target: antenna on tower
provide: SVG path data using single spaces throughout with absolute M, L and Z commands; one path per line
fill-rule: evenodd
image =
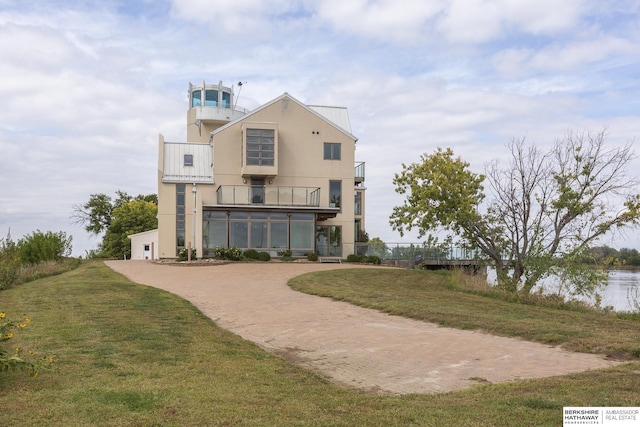
M 245 82 L 239 81 L 237 84 L 239 88 L 238 93 L 238 94 L 236 97 L 235 104 L 233 105 L 233 109 L 234 111 L 237 105 L 237 102 L 239 98 L 241 91 L 243 85 L 247 83 L 245 80 Z

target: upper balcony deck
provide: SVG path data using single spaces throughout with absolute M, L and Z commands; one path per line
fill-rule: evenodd
M 195 120 L 200 122 L 209 123 L 227 123 L 243 116 L 250 111 L 236 105 L 237 100 L 234 100 L 234 91 L 233 86 L 229 87 L 223 86 L 221 81 L 217 84 L 208 84 L 203 81 L 202 84 L 194 85 L 190 83 L 189 88 L 190 109 L 195 109 Z
M 354 173 L 354 178 L 356 185 L 364 182 L 365 180 L 365 162 L 356 162 Z
M 220 186 L 217 190 L 217 203 L 220 205 L 248 205 L 271 206 L 287 206 L 316 207 L 320 207 L 320 188 L 316 187 L 262 186 L 240 185 L 231 185 L 227 186 Z
M 216 106 L 200 105 L 195 107 L 196 113 L 195 119 L 204 123 L 213 122 L 224 122 L 226 123 L 237 119 L 247 114 L 250 111 L 242 107 L 220 106 Z

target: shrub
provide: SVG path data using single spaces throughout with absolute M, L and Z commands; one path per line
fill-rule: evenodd
M 9 233 L 5 239 L 0 239 L 0 290 L 10 288 L 18 279 L 20 266 L 16 244 L 13 241 Z
M 262 252 L 258 253 L 258 259 L 262 261 L 270 261 L 271 257 L 269 253 L 267 252 Z
M 347 262 L 358 263 L 362 262 L 365 257 L 366 259 L 366 256 L 355 254 L 351 254 L 347 256 Z
M 18 245 L 13 242 L 9 233 L 5 239 L 0 239 L 0 290 L 7 289 L 12 286 L 49 276 L 59 274 L 74 269 L 80 264 L 80 260 L 76 258 L 61 258 L 57 260 L 44 260 L 40 262 L 27 264 L 21 263 Z M 48 238 L 40 232 L 35 232 L 30 238 L 21 240 L 23 249 L 28 247 L 30 251 L 40 245 L 37 244 L 25 244 L 25 242 L 41 242 L 41 237 Z M 70 243 L 71 238 L 65 240 Z M 50 232 L 47 234 L 55 234 Z M 36 236 L 35 240 L 32 236 Z
M 381 258 L 377 256 L 374 255 L 366 257 L 368 258 L 367 262 L 372 264 L 379 265 L 381 264 Z
M 87 259 L 100 259 L 111 258 L 101 249 L 103 248 L 99 248 L 97 249 L 85 250 L 85 254 L 84 258 Z
M 242 256 L 242 251 L 235 247 L 228 248 L 222 247 L 217 247 L 214 251 L 214 258 L 224 260 L 230 260 L 237 261 L 241 260 Z
M 279 255 L 283 261 L 289 261 L 293 260 L 292 251 L 288 249 L 286 249 L 279 252 Z
M 356 263 L 367 263 L 379 265 L 381 264 L 381 260 L 380 257 L 374 255 L 370 256 L 355 254 L 351 254 L 347 256 L 347 262 Z
M 248 259 L 255 260 L 259 259 L 259 254 L 257 250 L 253 249 L 247 249 L 246 251 L 245 249 L 243 256 Z
M 16 283 L 19 275 L 19 270 L 20 268 L 19 263 L 6 260 L 0 258 L 0 290 L 9 288 Z
M 307 254 L 307 259 L 310 261 L 318 261 L 318 256 L 317 254 L 312 252 L 312 253 Z
M 72 236 L 67 237 L 66 233 L 61 231 L 56 233 L 49 231 L 45 233 L 38 230 L 29 235 L 25 236 L 19 240 L 17 245 L 19 258 L 22 263 L 29 264 L 37 264 L 48 261 L 59 261 L 64 257 L 70 255 L 72 246 L 71 247 Z
M 178 261 L 187 261 L 188 259 L 188 248 L 182 248 L 178 253 Z M 191 251 L 191 260 L 196 260 L 196 248 L 192 248 Z
M 77 258 L 66 258 L 61 261 L 53 262 L 55 261 L 49 261 L 39 264 L 24 265 L 19 268 L 16 284 L 26 283 L 35 280 L 60 274 L 75 269 L 81 264 L 81 260 Z

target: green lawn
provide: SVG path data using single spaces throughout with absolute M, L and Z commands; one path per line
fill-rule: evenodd
M 510 296 L 487 290 L 469 291 L 458 283 L 465 279 L 459 272 L 386 269 L 375 269 L 336 270 L 303 275 L 290 280 L 290 285 L 293 289 L 384 311 L 389 313 L 462 329 L 482 330 L 498 335 L 520 337 L 530 341 L 559 345 L 568 350 L 603 354 L 618 359 L 640 359 L 640 315 L 619 314 L 578 307 L 566 306 L 562 309 L 535 304 L 536 298 L 530 298 L 528 303 L 517 303 L 505 301 Z
M 400 426 L 561 425 L 563 406 L 640 406 L 640 362 L 631 362 L 615 368 L 572 375 L 494 385 L 484 384 L 459 392 L 437 395 L 390 396 L 366 393 L 333 385 L 322 377 L 299 368 L 218 327 L 189 303 L 163 291 L 131 283 L 99 262 L 87 262 L 74 271 L 21 285 L 0 293 L 0 309 L 10 317 L 29 316 L 32 323 L 15 338 L 15 344 L 58 358 L 57 371 L 43 371 L 36 379 L 20 373 L 0 374 L 0 425 L 17 426 Z M 344 270 L 331 278 L 356 292 L 362 281 L 354 271 Z M 385 272 L 394 288 L 404 280 L 405 271 L 376 269 L 374 273 Z M 429 280 L 436 284 L 441 276 L 436 275 L 420 281 L 420 287 L 429 287 Z M 623 333 L 621 325 L 612 318 L 610 333 Z M 495 300 L 480 296 L 477 303 L 494 304 Z M 394 298 L 379 294 L 371 297 L 380 301 Z M 414 311 L 421 312 L 419 302 L 413 301 Z M 463 327 L 475 327 L 466 318 Z M 305 276 L 302 281 L 314 280 L 314 276 Z M 452 313 L 448 323 L 456 324 Z

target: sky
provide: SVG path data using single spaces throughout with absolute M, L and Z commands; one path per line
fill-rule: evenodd
M 72 236 L 74 256 L 96 248 L 100 241 L 71 220 L 73 206 L 85 203 L 92 194 L 125 191 L 131 195 L 157 193 L 157 144 L 159 132 L 169 141 L 185 141 L 188 82 L 236 84 L 245 81 L 236 104 L 251 110 L 287 92 L 303 103 L 348 107 L 353 133 L 358 139 L 355 160 L 366 162 L 366 232 L 387 242 L 420 242 L 415 232 L 402 237 L 388 225 L 390 212 L 404 201 L 394 190 L 393 177 L 406 164 L 418 161 L 422 154 L 449 147 L 480 174 L 489 161 L 506 158 L 505 145 L 516 137 L 545 148 L 570 132 L 607 130 L 607 148 L 631 144 L 637 153 L 640 142 L 640 2 L 636 0 L 317 0 L 77 0 L 44 1 L 0 0 L 0 235 L 17 239 L 34 231 L 63 231 Z M 613 247 L 640 248 L 640 231 L 632 230 L 602 242 Z M 640 175 L 640 161 L 634 159 L 629 172 Z

